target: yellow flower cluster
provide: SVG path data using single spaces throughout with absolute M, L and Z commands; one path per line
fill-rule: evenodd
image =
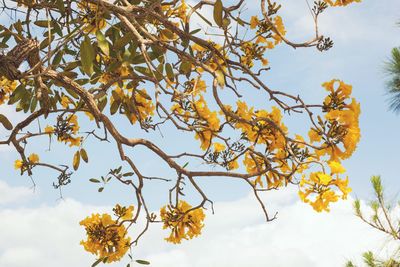
M 129 119 L 132 124 L 136 123 L 138 120 L 143 121 L 150 117 L 154 115 L 155 107 L 151 99 L 148 95 L 145 89 L 141 89 L 131 88 L 127 89 L 127 85 L 122 82 L 115 82 L 112 86 L 116 86 L 110 99 L 111 106 L 115 101 L 122 103 L 126 102 L 127 106 L 130 111 L 132 106 L 132 110 L 129 114 Z M 101 76 L 100 81 L 101 83 L 106 84 L 110 83 L 116 78 L 123 76 L 127 76 L 132 73 L 132 68 L 126 65 L 122 65 L 116 70 L 111 73 L 105 73 Z
M 99 80 L 101 83 L 106 84 L 118 78 L 130 75 L 132 72 L 132 68 L 124 64 L 115 70 L 111 72 L 106 72 L 102 74 Z M 119 84 L 116 82 L 112 85 L 116 86 Z
M 322 131 L 312 128 L 309 133 L 310 141 L 313 142 L 320 142 L 323 136 L 325 135 L 325 141 L 322 149 L 315 151 L 318 157 L 329 155 L 331 160 L 339 161 L 348 158 L 353 154 L 360 139 L 359 117 L 360 113 L 360 105 L 353 97 L 350 104 L 345 102 L 349 99 L 352 91 L 352 86 L 345 83 L 339 80 L 332 80 L 332 81 L 324 83 L 323 86 L 331 94 L 324 100 L 324 107 L 327 113 L 325 116 L 331 126 L 327 133 L 324 134 Z M 341 142 L 344 147 L 338 147 Z
M 254 66 L 253 60 L 261 60 L 263 66 L 269 65 L 268 64 L 268 60 L 262 56 L 266 53 L 264 53 L 267 48 L 268 47 L 262 46 L 261 47 L 258 43 L 248 42 L 243 42 L 241 45 L 241 50 L 245 53 L 243 54 L 245 55 L 241 56 L 241 63 L 245 65 L 250 68 Z
M 16 88 L 17 84 L 17 82 L 15 81 L 11 81 L 6 78 L 2 76 L 0 78 L 0 105 L 7 101 L 9 97 Z
M 329 0 L 324 0 L 326 3 L 332 6 L 344 6 L 348 5 L 352 3 L 358 3 L 362 1 L 360 0 L 335 0 L 337 1 Z
M 272 163 L 274 163 L 278 166 L 281 173 L 270 171 L 265 174 L 268 188 L 282 186 L 285 179 L 285 173 L 287 174 L 291 172 L 294 166 L 290 166 L 286 158 L 286 140 L 287 128 L 282 121 L 282 115 L 280 109 L 276 107 L 272 107 L 272 111 L 260 110 L 254 111 L 253 107 L 249 108 L 245 102 L 239 101 L 237 103 L 237 111 L 234 113 L 244 120 L 236 122 L 234 127 L 242 131 L 242 136 L 244 136 L 254 145 L 258 144 L 265 145 L 269 153 L 275 154 L 275 158 L 266 160 L 262 157 L 254 153 L 247 152 L 243 161 L 243 163 L 246 168 L 247 172 L 252 174 L 261 172 L 265 172 L 266 169 L 270 169 Z M 257 176 L 255 183 L 263 187 L 262 176 Z M 266 161 L 272 161 L 270 162 L 268 166 Z
M 179 18 L 184 23 L 186 23 L 187 17 L 187 11 L 189 7 L 186 3 L 185 0 L 181 0 L 181 4 L 179 6 L 172 8 L 172 6 L 170 5 L 163 5 L 162 7 L 165 12 L 166 17 L 170 18 L 173 17 Z
M 323 86 L 330 94 L 325 98 L 323 108 L 326 113 L 325 117 L 326 121 L 319 117 L 319 128 L 311 128 L 308 135 L 311 143 L 322 143 L 320 149 L 316 149 L 314 157 L 319 160 L 324 156 L 329 156 L 328 164 L 331 170 L 330 174 L 323 172 L 313 172 L 309 176 L 303 175 L 300 184 L 299 196 L 304 202 L 309 203 L 317 211 L 329 211 L 329 204 L 338 200 L 340 196 L 337 192 L 341 192 L 341 196 L 344 200 L 352 189 L 348 187 L 348 178 L 342 179 L 338 176 L 346 171 L 341 164 L 340 161 L 349 157 L 353 154 L 360 139 L 359 117 L 360 113 L 360 106 L 353 97 L 351 99 L 352 86 L 345 83 L 335 79 L 323 84 Z M 309 197 L 311 194 L 316 194 L 312 201 Z M 339 191 L 334 191 L 332 187 L 337 187 Z
M 200 60 L 203 61 L 204 58 L 210 58 L 205 62 L 204 62 L 211 70 L 212 71 L 223 70 L 221 71 L 226 72 L 226 63 L 225 61 L 229 58 L 226 58 L 226 52 L 221 46 L 221 45 L 209 41 L 210 45 L 211 45 L 222 54 L 223 58 L 215 54 L 217 53 L 211 53 L 212 52 L 208 49 L 195 43 L 191 45 L 192 51 L 196 52 L 195 57 Z M 196 69 L 200 74 L 204 71 L 202 67 L 197 67 Z
M 78 123 L 78 117 L 74 114 L 69 116 L 65 120 L 71 132 L 69 134 L 63 135 L 58 135 L 58 141 L 61 142 L 65 142 L 66 145 L 68 142 L 70 147 L 75 146 L 80 146 L 82 138 L 83 137 L 80 137 L 72 136 L 77 134 L 80 127 Z M 49 134 L 53 133 L 54 131 L 53 127 L 49 126 L 45 128 L 45 132 Z
M 218 153 L 225 150 L 226 148 L 226 146 L 224 144 L 220 143 L 215 143 L 213 144 L 214 146 L 214 152 Z
M 248 140 L 251 142 L 259 144 L 268 144 L 269 150 L 272 151 L 285 147 L 285 137 L 286 136 L 282 135 L 287 133 L 287 127 L 283 124 L 282 119 L 282 115 L 280 109 L 276 107 L 272 107 L 272 111 L 260 110 L 254 111 L 253 107 L 249 108 L 245 102 L 241 101 L 237 101 L 237 109 L 236 114 L 245 121 L 239 121 L 235 124 L 235 128 L 241 130 L 243 134 L 245 134 Z
M 303 202 L 308 203 L 318 212 L 324 211 L 329 211 L 329 205 L 331 202 L 335 202 L 339 199 L 340 195 L 336 192 L 332 190 L 332 186 L 336 186 L 341 193 L 341 198 L 346 199 L 349 192 L 351 192 L 351 188 L 348 187 L 348 177 L 345 179 L 340 179 L 339 174 L 345 173 L 345 170 L 339 162 L 334 161 L 330 161 L 328 164 L 331 170 L 331 174 L 327 174 L 322 172 L 312 172 L 308 177 L 304 174 L 299 184 L 300 188 L 299 193 L 300 198 Z M 316 194 L 316 197 L 312 200 L 308 199 L 311 194 Z
M 86 231 L 87 237 L 86 241 L 81 240 L 81 245 L 83 245 L 85 250 L 95 255 L 109 263 L 110 262 L 119 261 L 127 252 L 130 246 L 130 238 L 125 235 L 127 235 L 127 231 L 125 227 L 122 223 L 119 223 L 119 219 L 126 220 L 132 219 L 133 206 L 128 207 L 128 208 L 117 205 L 114 209 L 115 215 L 119 218 L 115 220 L 108 214 L 93 214 L 80 222 L 80 225 L 84 226 Z
M 82 20 L 85 26 L 83 27 L 84 32 L 89 33 L 94 33 L 98 30 L 105 28 L 107 24 L 105 19 L 104 18 L 104 13 L 99 7 L 97 4 L 90 3 L 86 1 L 80 1 L 78 4 L 78 8 L 87 13 L 83 14 Z
M 28 163 L 32 165 L 38 163 L 39 161 L 39 156 L 37 154 L 33 153 L 28 156 Z M 24 162 L 21 160 L 15 160 L 14 164 L 14 168 L 17 170 L 18 169 L 24 170 Z
M 163 229 L 171 228 L 171 233 L 169 237 L 164 239 L 167 241 L 172 243 L 177 244 L 181 243 L 182 239 L 191 239 L 201 234 L 201 230 L 204 226 L 203 222 L 205 217 L 205 215 L 202 208 L 197 208 L 193 210 L 191 205 L 186 202 L 181 200 L 175 208 L 169 205 L 162 207 L 160 211 L 160 215 L 163 222 Z
M 286 185 L 293 174 L 302 174 L 299 195 L 304 202 L 310 203 L 316 211 L 328 211 L 329 203 L 337 201 L 340 197 L 345 198 L 351 190 L 348 186 L 348 179 L 343 179 L 338 176 L 346 171 L 339 162 L 349 157 L 353 153 L 360 138 L 360 132 L 358 120 L 360 113 L 360 105 L 351 97 L 352 87 L 339 80 L 333 80 L 322 85 L 329 93 L 323 104 L 323 110 L 326 114 L 324 121 L 320 116 L 318 121 L 319 127 L 311 128 L 309 135 L 311 144 L 320 143 L 319 149 L 310 149 L 302 136 L 296 135 L 294 139 L 287 139 L 287 129 L 282 120 L 282 115 L 279 108 L 273 107 L 271 112 L 260 110 L 255 111 L 253 107 L 248 107 L 245 102 L 238 101 L 235 113 L 238 118 L 228 116 L 227 120 L 231 122 L 236 129 L 241 129 L 242 137 L 252 143 L 248 150 L 244 154 L 243 163 L 248 173 L 256 176 L 252 184 L 256 186 L 265 187 L 262 179 L 266 179 L 267 188 L 276 188 Z M 305 174 L 311 163 L 316 161 L 320 162 L 325 155 L 329 159 L 327 163 L 331 170 L 330 174 L 320 171 Z M 266 154 L 253 151 L 256 145 L 266 146 Z M 228 111 L 233 112 L 231 106 L 225 106 Z M 219 151 L 219 145 L 215 145 L 215 151 Z M 263 173 L 261 176 L 256 173 Z M 334 188 L 338 189 L 337 193 Z
M 273 25 L 272 25 L 276 30 L 270 36 L 274 41 L 269 40 L 262 35 L 270 30 L 270 26 L 272 26 L 264 20 L 260 21 L 256 16 L 252 16 L 250 22 L 250 29 L 254 29 L 258 28 L 257 33 L 258 36 L 256 40 L 256 44 L 262 43 L 266 43 L 265 48 L 272 49 L 278 44 L 282 42 L 282 40 L 281 36 L 285 36 L 286 34 L 286 30 L 281 17 L 279 16 L 275 16 L 272 21 Z
M 206 151 L 210 146 L 213 135 L 214 132 L 218 132 L 220 127 L 220 121 L 218 115 L 216 111 L 211 112 L 202 94 L 199 99 L 193 103 L 194 109 L 198 116 L 201 121 L 205 123 L 203 130 L 196 132 L 195 138 L 200 139 L 201 143 L 201 148 Z
M 137 113 L 138 114 L 134 113 L 132 114 L 130 119 L 131 123 L 135 123 L 138 119 L 143 120 L 150 117 L 154 115 L 155 106 L 151 100 L 143 96 L 148 94 L 147 93 L 145 89 L 141 89 L 143 90 L 136 90 L 134 94 L 134 98 L 133 98 L 135 102 Z

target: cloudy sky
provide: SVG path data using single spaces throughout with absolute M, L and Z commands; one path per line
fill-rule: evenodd
M 353 85 L 356 98 L 362 103 L 361 124 L 362 138 L 357 151 L 350 160 L 345 162 L 353 190 L 351 199 L 334 204 L 330 214 L 317 214 L 308 206 L 298 201 L 295 187 L 262 196 L 271 212 L 279 211 L 278 219 L 271 223 L 265 223 L 258 204 L 243 184 L 225 179 L 206 179 L 202 184 L 210 198 L 215 201 L 216 214 L 208 213 L 205 228 L 201 237 L 178 246 L 168 244 L 162 240 L 167 235 L 157 226 L 152 227 L 137 248 L 133 248 L 134 257 L 149 260 L 153 266 L 169 267 L 206 266 L 226 267 L 245 266 L 255 267 L 262 266 L 276 267 L 285 266 L 341 266 L 349 259 L 359 259 L 359 255 L 366 250 L 375 250 L 385 255 L 388 239 L 360 222 L 353 214 L 351 205 L 354 198 L 359 197 L 366 202 L 372 197 L 368 178 L 375 174 L 381 174 L 390 197 L 396 197 L 400 190 L 397 167 L 400 145 L 397 141 L 400 131 L 399 117 L 388 111 L 384 86 L 385 76 L 381 70 L 393 47 L 400 45 L 400 28 L 394 25 L 400 18 L 400 5 L 397 0 L 376 1 L 364 0 L 363 3 L 344 8 L 330 9 L 321 18 L 320 29 L 335 41 L 335 47 L 324 54 L 312 49 L 301 49 L 295 50 L 284 47 L 274 50 L 269 57 L 272 70 L 265 77 L 272 88 L 298 93 L 309 102 L 320 102 L 324 94 L 319 84 L 333 78 L 339 78 Z M 94 258 L 83 251 L 79 243 L 85 234 L 77 222 L 92 212 L 109 211 L 116 202 L 129 204 L 132 197 L 131 192 L 117 184 L 112 184 L 100 195 L 88 180 L 106 173 L 111 168 L 116 167 L 118 155 L 112 144 L 106 145 L 100 150 L 94 142 L 87 144 L 91 165 L 83 166 L 73 177 L 73 182 L 62 191 L 66 200 L 59 200 L 59 192 L 53 189 L 54 173 L 39 171 L 33 176 L 37 185 L 34 192 L 28 177 L 20 177 L 11 166 L 18 155 L 11 149 L 0 147 L 0 241 L 0 266 L 5 267 L 90 266 Z M 288 0 L 283 3 L 282 15 L 288 30 L 288 37 L 299 41 L 312 36 L 312 22 L 304 0 Z M 43 160 L 56 160 L 65 158 L 64 146 L 52 145 L 52 154 L 46 151 L 48 140 L 41 140 L 29 147 L 32 152 L 38 152 Z M 145 193 L 150 202 L 151 209 L 155 210 L 167 200 L 166 187 L 158 184 L 149 184 Z M 143 152 L 138 160 L 144 173 L 151 175 L 172 172 L 156 163 L 151 155 Z M 157 137 L 160 144 L 182 144 L 171 148 L 173 153 L 193 145 L 192 137 L 169 135 L 164 134 L 164 138 Z M 21 115 L 15 115 L 12 109 L 2 106 L 0 112 L 11 116 L 14 121 L 21 119 Z M 252 1 L 247 1 L 247 14 L 251 15 L 259 11 Z M 293 129 L 301 131 L 301 120 L 294 120 L 289 126 Z M 0 131 L 3 138 L 8 133 Z

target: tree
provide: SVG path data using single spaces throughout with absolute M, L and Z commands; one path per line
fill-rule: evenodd
M 70 147 L 75 172 L 83 162 L 88 163 L 90 153 L 85 150 L 85 144 L 89 138 L 100 142 L 113 141 L 124 165 L 114 168 L 100 179 L 91 178 L 91 182 L 106 184 L 114 180 L 132 188 L 137 203 L 126 207 L 117 204 L 113 210 L 114 214 L 93 214 L 80 222 L 87 232 L 87 240 L 82 242 L 83 247 L 98 258 L 97 263 L 119 261 L 132 245 L 136 244 L 152 223 L 160 223 L 171 232 L 165 240 L 175 243 L 198 236 L 204 226 L 205 208 L 213 205 L 198 183 L 200 177 L 225 177 L 241 180 L 249 186 L 259 203 L 267 221 L 275 220 L 276 214 L 271 216 L 259 196 L 261 192 L 299 185 L 299 197 L 319 212 L 329 210 L 329 204 L 345 198 L 350 191 L 347 178 L 342 177 L 345 170 L 340 162 L 352 156 L 360 137 L 358 119 L 360 111 L 359 103 L 351 96 L 352 86 L 336 79 L 321 84 L 327 91 L 326 98 L 318 104 L 306 104 L 300 96 L 271 89 L 262 78 L 269 69 L 266 53 L 281 44 L 296 48 L 316 48 L 322 52 L 333 47 L 333 40 L 318 33 L 318 18 L 330 6 L 344 6 L 361 0 L 315 1 L 311 11 L 315 24 L 315 37 L 300 44 L 287 39 L 283 20 L 279 15 L 280 5 L 270 0 L 260 0 L 261 13 L 248 18 L 243 15 L 244 0 L 229 5 L 220 1 L 200 1 L 192 6 L 184 1 L 140 0 L 117 0 L 113 2 L 104 0 L 63 1 L 20 0 L 3 2 L 2 9 L 10 14 L 7 25 L 0 25 L 0 45 L 9 52 L 0 56 L 0 72 L 1 78 L 0 103 L 14 106 L 16 111 L 25 113 L 26 117 L 14 126 L 5 115 L 0 115 L 0 121 L 10 134 L 0 145 L 12 145 L 21 157 L 15 161 L 15 168 L 23 175 L 32 176 L 37 168 L 48 168 L 57 173 L 54 188 L 61 188 L 71 182 L 72 170 L 65 162 L 42 162 L 38 154 L 30 151 L 30 143 L 37 138 L 54 138 Z M 124 135 L 116 122 L 124 117 L 133 127 L 147 133 L 154 130 L 167 128 L 181 134 L 190 134 L 199 144 L 199 151 L 184 151 L 180 154 L 172 155 L 151 139 Z M 177 173 L 173 182 L 163 176 L 149 177 L 143 174 L 131 155 L 137 147 L 145 148 Z M 157 214 L 149 212 L 142 190 L 149 182 L 170 182 L 169 201 Z M 303 113 L 309 125 L 308 139 L 289 132 L 283 121 L 285 116 L 300 116 Z M 218 38 L 211 41 L 204 30 L 195 28 L 192 22 L 194 15 L 218 31 Z M 244 97 L 249 89 L 270 101 L 267 107 L 253 107 Z M 184 200 L 184 190 L 190 184 L 201 197 L 200 203 L 190 204 Z M 198 170 L 189 168 L 194 160 L 214 166 L 214 169 Z M 133 239 L 127 235 L 127 231 L 131 226 L 143 230 Z M 213 9 L 213 18 L 209 18 L 201 11 L 208 7 Z M 43 130 L 34 123 L 40 119 L 47 121 Z M 145 218 L 144 226 L 139 223 L 140 215 Z M 86 120 L 86 115 L 91 122 L 79 123 Z M 82 132 L 81 125 L 89 129 Z
M 386 86 L 388 92 L 390 96 L 390 106 L 389 104 L 390 109 L 396 112 L 400 111 L 400 49 L 398 48 L 393 48 L 391 52 L 391 56 L 389 61 L 387 62 L 384 70 L 389 77 L 389 79 Z
M 387 83 L 387 88 L 388 92 L 390 95 L 390 103 L 389 107 L 394 111 L 398 112 L 400 109 L 400 49 L 398 48 L 393 48 L 392 51 L 390 60 L 386 63 L 385 71 L 390 77 L 389 81 Z
M 384 194 L 384 190 L 380 176 L 371 176 L 371 183 L 374 190 L 374 195 L 375 199 L 368 204 L 372 212 L 369 218 L 363 213 L 360 200 L 356 200 L 354 203 L 354 209 L 356 216 L 360 218 L 365 223 L 389 236 L 393 240 L 400 241 L 400 221 L 396 214 L 399 207 L 400 203 L 395 204 L 388 202 Z M 391 259 L 384 260 L 380 259 L 370 251 L 364 253 L 363 256 L 364 263 L 369 267 L 395 267 L 400 266 L 399 250 L 397 250 Z M 356 267 L 350 260 L 346 265 L 348 267 Z

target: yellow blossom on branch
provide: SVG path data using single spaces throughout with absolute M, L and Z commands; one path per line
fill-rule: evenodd
M 28 157 L 28 158 L 30 162 L 31 163 L 33 164 L 39 162 L 39 156 L 37 154 L 33 153 Z
M 92 214 L 91 216 L 86 218 L 79 223 L 85 227 L 87 238 L 85 241 L 81 240 L 81 245 L 84 245 L 85 250 L 97 256 L 101 259 L 106 259 L 106 262 L 112 262 L 120 260 L 127 252 L 130 246 L 130 238 L 126 236 L 127 234 L 127 230 L 123 224 L 119 224 L 117 220 L 113 220 L 109 214 Z M 131 212 L 134 207 L 130 207 L 124 212 L 127 213 L 121 217 L 127 216 L 127 218 L 131 218 Z
M 14 167 L 17 171 L 17 169 L 21 169 L 23 166 L 23 161 L 21 160 L 15 160 L 14 165 Z
M 176 244 L 181 243 L 182 239 L 191 239 L 201 234 L 201 230 L 204 226 L 203 222 L 205 217 L 205 215 L 202 208 L 192 209 L 192 206 L 185 201 L 180 200 L 176 207 L 169 205 L 162 207 L 160 211 L 161 220 L 163 221 L 163 229 L 171 229 L 171 234 L 166 238 L 166 241 Z

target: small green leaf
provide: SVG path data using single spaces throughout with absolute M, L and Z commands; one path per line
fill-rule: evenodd
M 84 40 L 81 42 L 80 49 L 81 61 L 82 67 L 84 72 L 90 76 L 93 72 L 93 61 L 95 58 L 95 52 L 90 40 L 88 36 L 85 36 Z
M 225 85 L 225 76 L 223 72 L 224 71 L 219 70 L 218 69 L 215 73 L 218 84 L 222 89 Z
M 174 80 L 174 74 L 173 69 L 171 64 L 167 63 L 165 66 L 167 76 L 169 80 L 173 82 Z
M 213 14 L 214 20 L 219 27 L 222 27 L 223 23 L 223 7 L 222 2 L 221 0 L 217 0 L 214 5 L 214 9 Z
M 96 266 L 104 260 L 101 258 L 97 260 L 91 265 L 91 267 L 95 267 Z
M 86 150 L 82 148 L 80 151 L 80 155 L 83 160 L 87 163 L 88 163 L 88 156 Z
M 12 124 L 11 123 L 8 119 L 7 117 L 2 114 L 0 114 L 0 122 L 4 127 L 5 128 L 8 130 L 12 130 L 13 128 Z
M 104 54 L 108 56 L 109 54 L 109 44 L 102 32 L 99 29 L 96 33 L 96 37 L 98 42 L 98 46 Z
M 150 262 L 143 260 L 136 260 L 137 263 L 144 265 L 150 265 Z
M 180 66 L 180 69 L 179 69 L 181 73 L 186 74 L 190 73 L 192 64 L 190 63 L 192 62 L 187 61 L 183 61 Z
M 116 100 L 114 101 L 113 102 L 110 107 L 110 114 L 113 115 L 116 113 L 120 106 L 121 102 Z
M 46 20 L 38 20 L 34 22 L 35 25 L 39 27 L 42 27 L 47 28 L 48 26 L 48 21 Z
M 75 171 L 79 168 L 80 160 L 80 154 L 78 150 L 74 155 L 73 160 L 73 167 Z
M 91 182 L 96 183 L 100 183 L 100 181 L 98 179 L 92 178 L 88 180 Z
M 56 0 L 56 3 L 57 7 L 61 13 L 63 16 L 65 12 L 65 10 L 64 1 L 62 0 Z
M 129 172 L 122 175 L 125 177 L 132 176 L 135 174 L 133 172 Z
M 100 187 L 98 190 L 98 192 L 100 192 L 101 193 L 104 189 L 104 187 Z

